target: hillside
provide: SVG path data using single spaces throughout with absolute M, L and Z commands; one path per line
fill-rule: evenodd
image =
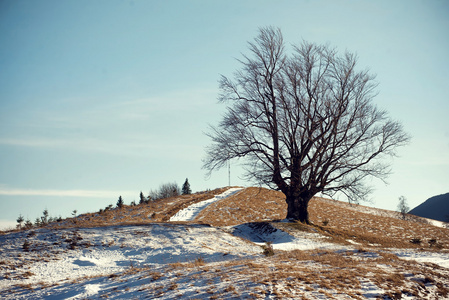
M 315 224 L 310 226 L 284 220 L 286 209 L 283 194 L 262 188 L 224 189 L 160 200 L 147 204 L 107 210 L 83 215 L 31 230 L 3 232 L 0 236 L 0 299 L 135 299 L 139 298 L 178 299 L 443 299 L 449 298 L 449 229 L 429 225 L 419 220 L 401 220 L 399 213 L 315 197 L 310 204 L 311 221 Z
M 422 217 L 441 221 L 446 223 L 449 219 L 449 193 L 435 196 L 428 199 L 424 202 L 413 209 L 408 213 Z

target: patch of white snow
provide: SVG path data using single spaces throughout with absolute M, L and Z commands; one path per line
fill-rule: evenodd
M 234 194 L 243 189 L 244 188 L 230 188 L 223 193 L 215 196 L 215 197 L 207 200 L 196 203 L 178 212 L 170 218 L 170 221 L 193 221 L 199 213 L 209 205 L 214 202 L 224 199 Z
M 449 253 L 433 252 L 420 252 L 412 250 L 399 250 L 393 252 L 400 258 L 408 260 L 414 260 L 418 262 L 427 263 L 432 263 L 440 266 L 444 268 L 448 268 L 449 270 Z
M 302 236 L 294 236 L 280 229 L 274 227 L 267 223 L 261 222 L 263 223 L 251 223 L 228 227 L 228 230 L 232 232 L 233 235 L 246 239 L 258 245 L 263 245 L 268 242 L 270 243 L 274 250 L 301 250 L 324 249 L 342 249 L 343 247 L 336 244 L 323 241 L 323 237 L 316 233 L 302 233 Z M 344 247 L 345 250 L 348 247 Z

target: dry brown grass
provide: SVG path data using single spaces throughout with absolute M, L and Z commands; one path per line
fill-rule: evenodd
M 285 198 L 282 193 L 262 188 L 251 187 L 243 190 L 229 197 L 211 204 L 202 211 L 197 217 L 195 221 L 202 222 L 216 226 L 225 226 L 236 225 L 244 223 L 271 220 L 279 220 L 285 217 L 287 207 L 285 202 Z
M 316 197 L 311 200 L 309 207 L 309 213 L 311 222 L 316 225 L 312 227 L 300 224 L 290 224 L 291 230 L 312 231 L 317 231 L 329 237 L 331 242 L 349 244 L 348 240 L 359 243 L 361 247 L 373 247 L 422 248 L 433 251 L 441 251 L 449 248 L 449 229 L 436 227 L 422 222 L 416 222 L 412 220 L 404 220 L 391 216 L 391 212 L 378 210 L 379 216 L 359 211 L 357 208 L 365 209 L 365 207 L 344 202 Z M 251 222 L 272 221 L 285 218 L 287 206 L 285 202 L 285 197 L 281 192 L 255 187 L 247 188 L 232 196 L 211 204 L 198 215 L 194 222 L 206 223 L 215 226 L 228 226 Z M 412 243 L 413 238 L 422 242 Z M 279 223 L 276 227 L 284 226 Z
M 390 293 L 385 295 L 397 296 L 403 293 L 413 296 L 418 297 L 421 292 L 428 293 L 431 289 L 436 290 L 439 296 L 446 297 L 449 293 L 448 285 L 449 279 L 446 269 L 425 264 L 419 264 L 415 262 L 402 260 L 395 255 L 383 252 L 360 253 L 356 251 L 338 252 L 316 250 L 308 251 L 280 251 L 274 256 L 256 261 L 247 261 L 240 264 L 230 263 L 224 266 L 228 275 L 235 279 L 244 274 L 252 282 L 269 286 L 272 294 L 282 298 L 296 298 L 303 292 L 320 291 L 329 298 L 346 299 L 350 290 L 350 297 L 356 299 L 362 299 L 362 282 L 368 281 Z M 384 265 L 388 262 L 388 267 L 379 267 Z
M 354 210 L 348 203 L 326 199 L 316 198 L 311 201 L 309 210 L 311 221 L 316 224 L 320 224 L 322 220 L 326 219 L 330 220 L 328 226 L 323 227 L 323 230 L 335 235 L 341 235 L 346 239 L 350 239 L 363 245 L 368 246 L 378 245 L 384 247 L 413 248 L 425 248 L 429 250 L 440 250 L 449 247 L 449 229 L 436 227 L 426 223 L 403 220 L 393 217 L 388 216 L 389 212 L 386 211 L 384 216 L 375 215 Z M 417 238 L 424 242 L 420 244 L 414 244 L 410 242 L 413 238 Z
M 217 195 L 226 191 L 228 187 L 224 188 L 219 188 L 214 190 L 187 195 L 181 195 L 176 197 L 161 199 L 144 204 L 134 206 L 124 205 L 121 209 L 115 208 L 104 210 L 100 212 L 83 214 L 73 218 L 66 219 L 61 222 L 56 222 L 47 226 L 56 228 L 91 227 L 98 227 L 118 225 L 137 225 L 160 222 L 166 222 L 175 214 L 180 210 L 185 208 L 195 203 L 210 199 Z
M 313 230 L 328 236 L 332 242 L 348 244 L 348 240 L 359 243 L 361 247 L 373 247 L 422 248 L 433 251 L 442 251 L 449 248 L 449 229 L 436 227 L 422 222 L 405 221 L 398 218 L 387 216 L 392 213 L 385 211 L 384 215 L 374 215 L 357 211 L 356 206 L 343 202 L 320 198 L 312 198 L 309 207 L 310 220 L 315 225 Z M 252 222 L 273 221 L 285 218 L 287 206 L 285 202 L 285 196 L 280 192 L 251 186 L 225 199 L 213 203 L 204 209 L 195 219 L 194 223 L 204 223 L 216 226 L 226 226 Z M 228 188 L 221 188 L 216 190 L 164 199 L 137 206 L 125 206 L 121 209 L 114 208 L 98 213 L 92 213 L 81 215 L 76 218 L 67 219 L 49 226 L 60 228 L 83 227 L 96 227 L 118 225 L 138 225 L 159 222 L 165 222 L 180 210 L 190 205 L 210 198 L 224 191 Z M 290 226 L 290 230 L 312 230 L 301 225 Z M 414 244 L 410 241 L 420 241 Z M 281 228 L 287 231 L 289 228 Z

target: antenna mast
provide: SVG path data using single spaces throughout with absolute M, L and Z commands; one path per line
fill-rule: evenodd
M 231 186 L 230 173 L 231 166 L 230 163 L 230 158 L 228 161 L 228 184 L 229 188 Z

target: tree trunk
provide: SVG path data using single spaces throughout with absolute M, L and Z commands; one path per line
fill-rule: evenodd
M 310 196 L 301 196 L 287 195 L 286 200 L 288 206 L 287 211 L 287 219 L 293 219 L 301 222 L 306 224 L 310 224 L 309 219 L 308 210 L 308 206 L 309 202 L 312 197 Z

